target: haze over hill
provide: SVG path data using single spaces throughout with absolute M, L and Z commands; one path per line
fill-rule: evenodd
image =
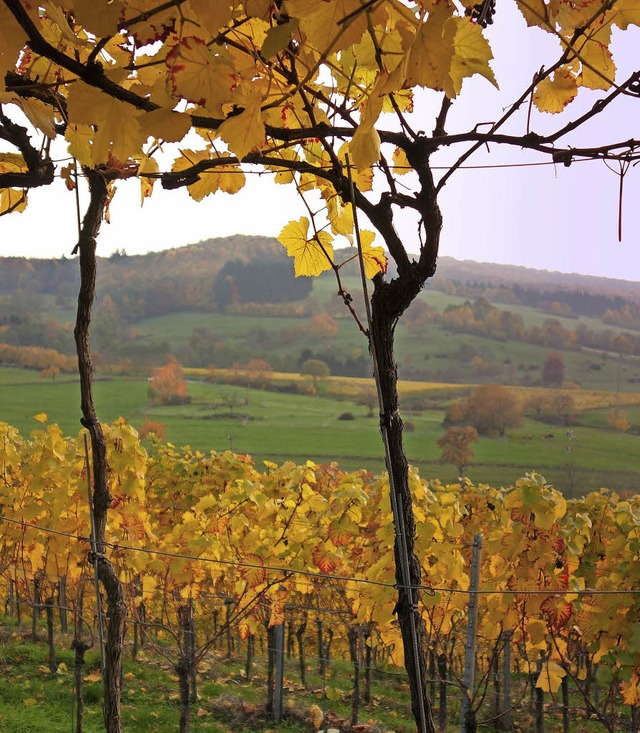
M 169 250 L 129 256 L 123 249 L 98 262 L 97 297 L 91 337 L 96 364 L 124 365 L 127 369 L 147 370 L 173 356 L 185 366 L 227 368 L 261 358 L 277 371 L 299 373 L 305 360 L 322 359 L 333 375 L 370 376 L 366 341 L 356 331 L 330 271 L 319 278 L 294 278 L 292 261 L 274 238 L 237 236 L 209 240 Z M 469 383 L 492 381 L 526 385 L 540 384 L 541 368 L 550 349 L 566 353 L 566 379 L 576 384 L 601 389 L 640 384 L 640 367 L 631 369 L 640 353 L 640 283 L 527 269 L 522 267 L 441 258 L 436 275 L 403 318 L 397 329 L 398 355 L 402 378 Z M 79 275 L 75 259 L 32 259 L 0 257 L 0 363 L 45 369 L 53 364 L 73 372 L 75 363 L 72 330 Z M 341 269 L 342 282 L 353 298 L 354 306 L 363 312 L 357 267 L 354 260 Z M 355 251 L 338 250 L 337 257 L 347 260 Z M 53 349 L 52 354 L 34 356 L 33 349 Z M 606 355 L 604 363 L 593 358 L 595 352 Z

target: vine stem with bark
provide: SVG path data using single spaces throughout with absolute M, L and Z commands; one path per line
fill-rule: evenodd
M 93 395 L 93 367 L 90 345 L 90 324 L 95 295 L 96 273 L 96 240 L 108 200 L 108 181 L 100 171 L 86 170 L 85 174 L 89 185 L 90 201 L 83 220 L 77 245 L 73 252 L 79 252 L 80 272 L 81 277 L 74 335 L 78 360 L 81 396 L 82 425 L 87 429 L 91 440 L 91 478 L 93 486 L 93 506 L 89 508 L 93 511 L 97 557 L 90 559 L 96 561 L 98 576 L 106 594 L 108 622 L 104 657 L 104 716 L 106 733 L 121 733 L 122 728 L 120 704 L 122 656 L 126 617 L 126 607 L 123 589 L 114 567 L 106 556 L 106 527 L 108 510 L 112 500 L 108 487 L 108 466 L 106 454 L 106 439 L 95 410 Z

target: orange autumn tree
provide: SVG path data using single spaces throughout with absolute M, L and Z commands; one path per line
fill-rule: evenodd
M 164 366 L 153 369 L 150 382 L 149 391 L 149 396 L 152 402 L 159 404 L 183 404 L 187 399 L 187 387 L 182 368 L 180 364 L 174 359 L 170 359 Z
M 499 118 L 490 123 L 458 129 L 449 118 L 450 107 L 465 94 L 465 79 L 476 75 L 498 84 L 490 64 L 493 52 L 484 29 L 495 20 L 493 0 L 418 0 L 227 0 L 48 0 L 37 5 L 23 0 L 0 0 L 0 138 L 7 145 L 0 157 L 0 213 L 23 211 L 31 188 L 48 185 L 60 174 L 73 188 L 75 163 L 57 163 L 59 149 L 76 159 L 91 195 L 78 244 L 83 278 L 76 334 L 81 370 L 83 420 L 92 434 L 98 477 L 105 467 L 103 441 L 91 397 L 91 365 L 88 336 L 95 281 L 95 242 L 106 207 L 122 178 L 139 177 L 143 198 L 150 195 L 157 180 L 166 189 L 185 187 L 196 201 L 221 191 L 233 195 L 243 188 L 247 169 L 271 172 L 277 183 L 296 187 L 304 209 L 278 236 L 302 277 L 333 270 L 339 296 L 352 313 L 373 354 L 394 521 L 398 621 L 401 631 L 416 723 L 421 733 L 434 731 L 427 692 L 420 599 L 420 567 L 414 553 L 415 525 L 399 407 L 394 349 L 395 325 L 436 269 L 442 221 L 438 198 L 447 182 L 479 148 L 523 147 L 564 165 L 593 157 L 626 166 L 638 158 L 639 141 L 611 139 L 586 147 L 578 134 L 594 117 L 609 114 L 615 100 L 640 94 L 640 72 L 616 80 L 610 44 L 613 33 L 640 23 L 638 0 L 588 0 L 578 3 L 513 0 L 529 27 L 548 32 L 557 43 L 557 57 L 540 68 Z M 341 265 L 356 255 L 373 287 L 365 299 L 367 313 L 358 312 L 341 279 Z M 105 705 L 108 733 L 120 731 L 116 682 Z M 515 113 L 526 105 L 559 116 L 541 132 L 533 111 L 523 123 Z M 583 87 L 597 94 L 591 108 L 572 115 L 569 105 Z M 110 616 L 118 619 L 118 586 L 104 562 L 106 591 L 113 600 Z M 397 222 L 407 216 L 412 223 L 415 241 L 405 241 L 397 234 Z M 434 155 L 447 149 L 452 160 L 444 173 L 434 168 Z M 107 493 L 98 491 L 101 533 L 106 525 Z M 346 258 L 334 246 L 342 237 L 357 245 Z M 487 123 L 478 101 L 477 123 Z M 393 274 L 386 274 L 386 258 L 393 260 Z M 109 673 L 117 678 L 118 654 Z

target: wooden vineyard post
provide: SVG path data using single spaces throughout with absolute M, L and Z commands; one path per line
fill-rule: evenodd
M 512 726 L 511 715 L 511 641 L 512 631 L 504 631 L 502 637 L 504 642 L 503 657 L 503 676 L 502 699 L 501 717 L 499 722 L 501 730 L 511 730 Z
M 325 671 L 324 654 L 323 627 L 323 623 L 321 619 L 317 617 L 316 621 L 317 631 L 317 639 L 318 661 L 318 672 L 324 680 Z
M 9 579 L 9 586 L 7 604 L 7 610 L 9 617 L 13 618 L 15 611 L 15 584 L 13 579 Z
M 563 665 L 565 672 L 561 682 L 562 704 L 563 733 L 569 733 L 569 677 L 567 673 L 567 665 Z
M 58 602 L 61 633 L 68 633 L 67 599 L 66 592 L 66 576 L 62 576 L 59 581 L 58 590 Z
M 84 698 L 83 695 L 83 670 L 85 662 L 85 653 L 91 646 L 75 636 L 71 646 L 74 651 L 74 674 L 75 688 L 76 710 L 76 733 L 83 733 Z
M 535 714 L 534 712 L 535 720 L 535 733 L 544 733 L 544 693 L 542 689 L 536 686 L 535 691 Z M 540 677 L 545 659 L 540 658 L 537 663 L 537 671 L 536 680 Z
M 476 728 L 473 719 L 475 715 L 472 706 L 472 699 L 474 680 L 476 656 L 476 646 L 478 611 L 478 595 L 480 580 L 480 569 L 482 549 L 482 534 L 476 534 L 474 537 L 471 568 L 471 576 L 469 592 L 469 601 L 467 631 L 465 649 L 465 665 L 463 683 L 463 695 L 461 717 L 461 733 L 468 733 Z
M 447 691 L 448 693 L 447 676 L 448 672 L 447 655 L 443 652 L 437 656 L 437 665 L 439 680 L 439 697 L 438 720 L 439 729 L 442 733 L 446 733 L 448 718 Z
M 283 713 L 284 660 L 284 649 L 285 633 L 284 624 L 279 624 L 273 627 L 274 631 L 273 637 L 274 641 L 275 666 L 274 681 L 273 706 L 273 718 L 276 723 L 281 721 Z
M 56 673 L 57 666 L 55 656 L 54 629 L 54 599 L 52 595 L 46 599 L 44 604 L 46 612 L 47 633 L 48 647 L 48 664 L 51 674 Z
M 252 677 L 253 663 L 255 648 L 255 638 L 254 634 L 249 634 L 247 641 L 247 652 L 245 666 L 245 678 L 247 682 L 250 682 Z

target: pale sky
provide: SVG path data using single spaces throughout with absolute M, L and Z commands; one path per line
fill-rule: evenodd
M 617 241 L 619 178 L 601 162 L 582 162 L 575 165 L 461 170 L 453 176 L 441 194 L 444 224 L 440 254 L 462 259 L 502 263 L 640 281 L 640 170 L 630 169 L 624 180 L 622 244 Z M 99 238 L 99 254 L 107 256 L 121 247 L 131 254 L 180 246 L 205 239 L 236 234 L 259 234 L 275 237 L 287 222 L 306 214 L 292 187 L 272 185 L 268 175 L 249 175 L 245 189 L 235 196 L 219 193 L 195 204 L 184 190 L 165 192 L 159 186 L 141 210 L 138 181 L 120 182 L 111 209 L 111 224 L 104 224 Z M 467 80 L 449 115 L 448 132 L 466 131 L 477 122 L 492 122 L 517 97 L 540 67 L 550 65 L 558 57 L 558 41 L 536 29 L 526 29 L 514 4 L 499 1 L 494 25 L 489 30 L 495 57 L 493 67 L 501 87 L 500 92 L 480 77 Z M 24 213 L 0 217 L 0 255 L 47 257 L 69 256 L 78 237 L 75 198 L 58 180 L 53 186 L 29 192 L 30 204 Z M 593 123 L 573 145 L 640 138 L 640 99 L 625 98 L 608 109 L 606 121 Z M 622 80 L 639 65 L 640 29 L 633 29 L 622 33 L 615 31 L 614 54 L 619 70 L 617 80 Z M 467 165 L 524 163 L 543 160 L 520 149 L 493 149 L 472 156 Z M 417 100 L 411 122 L 414 128 L 431 132 L 435 119 L 434 94 L 424 91 Z M 580 100 L 570 105 L 562 119 L 569 120 L 592 105 L 598 94 L 583 89 Z M 559 126 L 561 118 L 533 112 L 532 129 L 540 133 Z M 409 250 L 417 250 L 414 221 L 398 225 Z M 525 131 L 526 109 L 522 110 L 508 129 L 513 132 Z M 462 152 L 463 148 L 441 154 L 437 161 L 445 165 Z M 83 191 L 81 206 L 87 202 Z

